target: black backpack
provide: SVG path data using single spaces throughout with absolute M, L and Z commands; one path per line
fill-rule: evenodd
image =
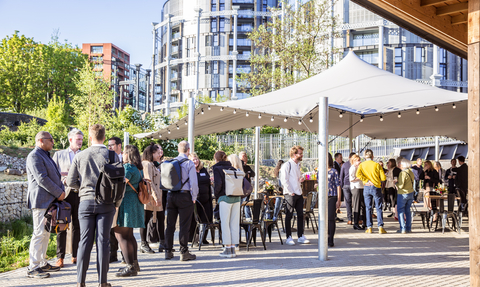
M 115 162 L 115 152 L 109 150 L 109 162 L 105 164 L 102 168 L 96 185 L 95 194 L 96 202 L 98 203 L 113 204 L 123 199 L 125 188 L 125 171 L 122 162 Z
M 182 182 L 182 175 L 181 164 L 189 159 L 187 158 L 180 160 L 175 159 L 164 161 L 161 165 L 161 190 L 177 191 L 181 191 L 185 183 L 189 181 L 188 177 L 185 182 Z

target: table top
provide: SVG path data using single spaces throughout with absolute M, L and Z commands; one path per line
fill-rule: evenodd
M 444 199 L 444 200 L 448 199 L 448 195 L 425 195 L 426 198 L 435 199 Z M 460 197 L 455 197 L 456 199 L 460 199 Z

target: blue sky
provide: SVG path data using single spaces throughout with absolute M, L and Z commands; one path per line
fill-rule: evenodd
M 87 0 L 0 0 L 0 38 L 4 38 L 8 35 L 12 35 L 16 30 L 28 37 L 33 37 L 36 42 L 48 43 L 55 29 L 59 29 L 59 39 L 62 43 L 66 39 L 71 43 L 81 48 L 82 43 L 113 43 L 131 55 L 131 63 L 141 63 L 145 69 L 150 66 L 152 54 L 152 22 L 161 22 L 161 10 L 165 0 L 99 0 L 95 1 Z

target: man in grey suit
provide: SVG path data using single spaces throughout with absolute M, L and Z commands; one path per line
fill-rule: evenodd
M 26 167 L 28 179 L 28 208 L 32 210 L 33 224 L 33 230 L 29 251 L 29 265 L 27 273 L 27 277 L 34 278 L 46 278 L 50 276 L 49 272 L 55 272 L 60 270 L 60 268 L 49 264 L 46 259 L 46 255 L 50 234 L 44 229 L 45 224 L 44 215 L 48 207 L 55 199 L 62 200 L 65 198 L 64 186 L 61 181 L 61 176 L 54 162 L 50 156 L 50 151 L 53 149 L 54 141 L 50 133 L 42 131 L 35 136 L 36 148 L 29 153 L 27 158 Z
M 109 162 L 109 151 L 104 144 L 105 138 L 105 129 L 103 125 L 96 124 L 89 127 L 89 139 L 92 145 L 88 148 L 75 156 L 69 171 L 66 182 L 67 186 L 79 190 L 79 194 L 80 202 L 78 211 L 81 235 L 78 251 L 77 274 L 77 286 L 85 286 L 86 274 L 88 269 L 92 247 L 96 235 L 97 257 L 97 268 L 99 287 L 106 287 L 111 286 L 107 281 L 107 274 L 109 267 L 109 247 L 110 231 L 116 209 L 120 206 L 121 202 L 113 204 L 98 203 L 95 199 L 95 191 L 101 168 Z M 116 162 L 118 162 L 118 156 L 115 156 Z
M 59 151 L 54 154 L 53 159 L 60 171 L 62 178 L 64 184 L 74 157 L 78 153 L 79 153 L 83 143 L 83 133 L 77 129 L 72 129 L 68 134 L 68 138 L 70 145 L 67 149 Z M 78 218 L 78 209 L 79 203 L 78 190 L 66 187 L 66 196 L 65 201 L 71 205 L 72 217 L 72 263 L 76 265 L 77 259 L 77 252 L 80 239 L 80 230 Z M 57 259 L 56 266 L 63 268 L 66 250 L 67 240 L 67 232 L 62 232 L 57 234 Z

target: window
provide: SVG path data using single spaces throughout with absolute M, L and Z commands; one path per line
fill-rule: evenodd
M 98 70 L 99 69 L 103 69 L 103 64 L 96 64 L 93 66 L 95 67 L 93 68 Z
M 91 46 L 91 53 L 94 54 L 103 54 L 103 46 Z
M 205 62 L 205 74 L 211 74 L 212 72 L 212 67 L 211 62 Z
M 423 47 L 415 47 L 414 61 L 417 62 L 426 62 L 425 48 Z
M 356 46 L 360 46 L 373 45 L 378 44 L 379 38 L 379 34 L 377 33 L 371 33 L 367 34 L 359 34 L 353 35 L 353 46 L 358 47 Z
M 220 19 L 219 26 L 219 30 L 220 32 L 224 32 L 225 30 L 225 19 L 221 18 L 223 19 Z
M 103 57 L 101 56 L 94 56 L 90 59 L 94 62 L 101 62 L 103 61 Z
M 206 35 L 205 38 L 205 46 L 211 46 L 211 35 Z
M 220 4 L 219 7 L 219 11 L 224 11 L 225 9 L 225 4 Z
M 396 49 L 395 47 L 395 61 L 396 63 L 401 62 L 402 62 L 402 48 L 397 47 Z
M 210 98 L 214 100 L 216 100 L 217 93 L 215 92 L 217 91 L 210 91 Z
M 215 19 L 211 21 L 211 32 L 217 32 L 217 20 Z
M 213 61 L 213 74 L 218 74 L 219 72 L 219 62 L 217 61 Z
M 212 11 L 217 11 L 216 8 L 216 4 L 212 4 L 211 7 L 211 11 L 214 12 Z
M 396 75 L 402 76 L 403 62 L 402 52 L 402 48 L 401 47 L 397 47 L 396 49 L 395 47 L 395 71 L 394 71 Z
M 219 35 L 217 34 L 215 35 L 214 36 L 214 46 L 219 46 Z
M 441 48 L 440 50 L 439 48 L 439 73 L 445 78 L 443 79 L 447 79 L 447 52 L 446 50 Z

